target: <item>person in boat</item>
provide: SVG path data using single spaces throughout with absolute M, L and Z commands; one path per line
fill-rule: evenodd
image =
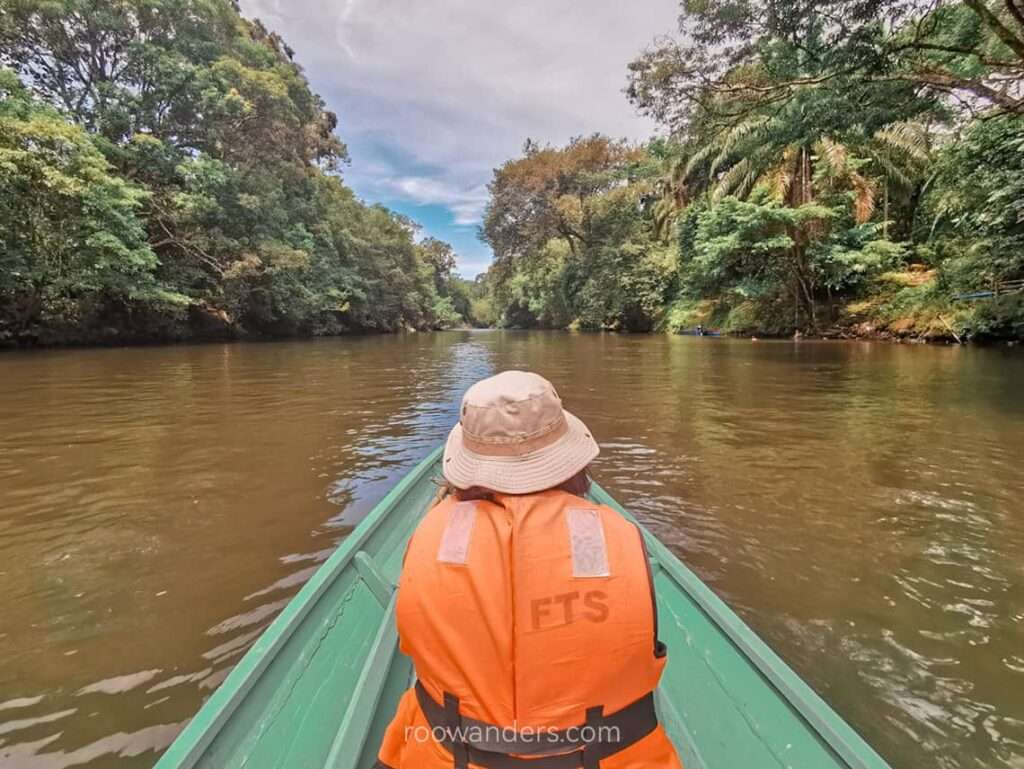
M 657 613 L 649 563 L 640 529 L 614 510 L 587 500 L 588 466 L 600 451 L 585 423 L 565 410 L 551 382 L 531 372 L 508 371 L 476 383 L 464 394 L 459 421 L 451 431 L 444 451 L 443 474 L 451 492 L 429 510 L 409 542 L 398 590 L 396 615 L 401 648 L 414 662 L 417 682 L 402 698 L 379 751 L 377 769 L 680 769 L 681 763 L 657 718 L 653 696 L 666 662 L 666 648 L 658 638 Z

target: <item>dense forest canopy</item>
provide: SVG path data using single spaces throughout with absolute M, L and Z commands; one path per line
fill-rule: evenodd
M 521 155 L 495 170 L 481 233 L 496 256 L 489 272 L 472 282 L 457 277 L 451 246 L 421 235 L 415 222 L 357 199 L 340 175 L 348 160 L 336 117 L 311 89 L 290 47 L 274 32 L 241 16 L 234 0 L 0 0 L 0 343 L 149 340 L 248 334 L 331 334 L 355 331 L 441 328 L 464 324 L 647 331 L 710 326 L 736 333 L 1024 337 L 1024 188 L 1024 5 L 1021 0 L 804 0 L 683 0 L 678 25 L 627 65 L 626 98 L 660 125 L 659 137 L 637 144 L 584 133 L 558 148 L 527 140 Z
M 643 146 L 629 146 L 598 136 L 576 138 L 563 148 L 526 145 L 523 155 L 495 171 L 483 234 L 497 257 L 486 280 L 498 322 L 514 326 L 571 326 L 636 330 L 717 325 L 728 331 L 764 333 L 904 333 L 922 336 L 1024 335 L 1022 294 L 1003 290 L 1024 276 L 1024 5 L 1017 0 L 916 3 L 880 0 L 817 2 L 681 2 L 678 35 L 664 37 L 629 65 L 628 98 L 661 125 L 665 135 Z M 999 295 L 979 302 L 956 302 L 965 293 L 994 290 Z
M 338 174 L 348 154 L 335 133 L 338 121 L 310 87 L 288 44 L 258 23 L 243 19 L 232 0 L 0 0 L 0 342 L 89 341 L 191 337 L 204 334 L 277 333 L 327 334 L 348 331 L 438 327 L 462 322 L 457 305 L 468 314 L 469 290 L 453 277 L 454 262 L 445 243 L 417 240 L 415 224 L 383 208 L 360 203 Z

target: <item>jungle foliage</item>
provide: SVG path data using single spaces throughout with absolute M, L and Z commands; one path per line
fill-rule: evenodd
M 487 281 L 499 323 L 511 326 L 572 326 L 634 330 L 712 325 L 734 332 L 786 334 L 892 331 L 946 336 L 952 326 L 969 335 L 1019 335 L 1024 321 L 1016 298 L 957 304 L 956 295 L 995 287 L 1024 275 L 1024 8 L 1018 0 L 938 2 L 924 6 L 892 0 L 815 1 L 683 0 L 677 38 L 665 37 L 629 65 L 628 96 L 638 109 L 660 122 L 665 134 L 641 147 L 598 136 L 580 137 L 561 148 L 527 144 L 522 155 L 495 171 L 483 234 L 497 255 Z
M 891 333 L 1020 336 L 1024 318 L 1021 295 L 958 303 L 957 295 L 995 289 L 1024 277 L 1024 7 L 1019 0 L 939 0 L 925 5 L 897 0 L 683 0 L 676 35 L 664 37 L 629 64 L 627 97 L 662 127 L 661 136 L 640 146 L 589 134 L 558 148 L 527 141 L 522 154 L 496 169 L 481 234 L 496 254 L 489 272 L 472 282 L 454 276 L 455 257 L 447 243 L 420 237 L 415 222 L 357 199 L 341 178 L 348 156 L 334 115 L 311 89 L 290 47 L 274 32 L 241 16 L 234 0 L 0 0 L 0 344 L 146 340 L 251 334 L 313 334 L 441 328 L 462 324 L 627 330 L 680 329 L 701 324 L 741 333 Z
M 471 299 L 453 275 L 454 258 L 448 245 L 430 240 L 417 243 L 415 224 L 387 210 L 360 202 L 340 178 L 347 150 L 335 134 L 337 119 L 310 88 L 293 52 L 278 35 L 243 17 L 232 0 L 0 0 L 0 343 L 149 340 L 236 334 L 321 334 L 456 325 L 468 317 Z

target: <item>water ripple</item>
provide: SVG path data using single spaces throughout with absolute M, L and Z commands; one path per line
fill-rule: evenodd
M 649 336 L 456 332 L 284 343 L 48 352 L 0 357 L 0 692 L 0 768 L 148 767 L 289 599 L 399 478 L 443 439 L 458 413 L 459 396 L 473 381 L 505 368 L 531 368 L 545 374 L 602 443 L 593 471 L 896 766 L 930 765 L 945 769 L 1022 769 L 1024 758 L 1024 518 L 1021 514 L 1024 358 L 991 351 L 834 344 L 758 344 Z

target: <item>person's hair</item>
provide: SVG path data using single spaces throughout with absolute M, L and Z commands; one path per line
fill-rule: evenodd
M 585 496 L 590 490 L 591 482 L 588 472 L 588 468 L 584 468 L 569 479 L 547 490 L 560 490 L 579 497 Z M 493 499 L 495 491 L 478 486 L 465 489 L 453 488 L 452 493 L 459 501 L 488 500 Z

